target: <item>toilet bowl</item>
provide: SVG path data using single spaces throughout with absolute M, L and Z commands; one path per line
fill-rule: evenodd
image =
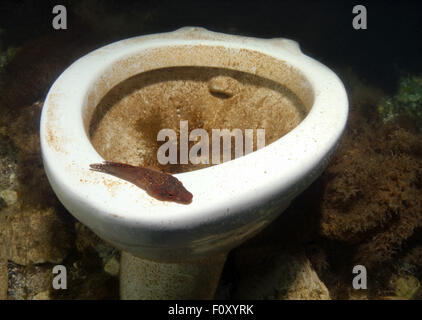
M 69 212 L 103 239 L 134 259 L 139 258 L 158 265 L 202 261 L 213 256 L 224 256 L 227 252 L 258 232 L 276 218 L 298 194 L 317 178 L 326 166 L 339 141 L 346 123 L 348 111 L 348 100 L 343 84 L 330 69 L 302 53 L 297 43 L 286 39 L 261 39 L 216 33 L 201 28 L 187 27 L 172 32 L 132 38 L 107 45 L 82 57 L 65 70 L 52 86 L 45 100 L 41 118 L 41 148 L 45 168 L 49 181 L 57 196 Z M 175 175 L 193 195 L 193 202 L 188 205 L 160 201 L 150 197 L 144 190 L 112 176 L 90 171 L 88 165 L 104 161 L 92 144 L 89 135 L 89 125 L 97 104 L 114 86 L 135 75 L 152 70 L 179 66 L 191 66 L 225 68 L 254 74 L 277 82 L 288 88 L 303 102 L 307 115 L 295 128 L 279 139 L 261 149 L 234 160 L 202 169 Z

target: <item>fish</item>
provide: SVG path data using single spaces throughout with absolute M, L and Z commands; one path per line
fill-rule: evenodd
M 150 196 L 162 201 L 169 201 L 181 204 L 189 204 L 192 202 L 193 196 L 183 185 L 178 179 L 170 174 L 153 169 L 141 166 L 135 166 L 123 163 L 105 161 L 102 163 L 98 163 L 90 164 L 90 170 L 109 174 L 129 182 L 146 191 Z

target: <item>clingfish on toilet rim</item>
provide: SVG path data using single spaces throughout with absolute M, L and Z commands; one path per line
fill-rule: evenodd
M 183 185 L 179 180 L 170 174 L 162 172 L 152 169 L 140 166 L 133 166 L 128 164 L 105 161 L 102 163 L 90 164 L 90 169 L 96 171 L 109 174 L 132 183 L 146 191 L 151 196 L 159 200 L 176 202 L 182 204 L 191 204 L 193 196 Z

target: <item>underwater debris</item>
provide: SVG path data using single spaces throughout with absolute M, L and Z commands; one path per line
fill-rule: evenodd
M 401 117 L 405 117 L 418 125 L 422 124 L 422 77 L 418 76 L 413 76 L 409 77 L 405 77 L 400 80 L 397 94 L 393 97 L 386 97 L 378 104 L 377 109 L 381 118 L 385 123 Z

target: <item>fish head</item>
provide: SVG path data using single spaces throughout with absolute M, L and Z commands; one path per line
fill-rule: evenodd
M 161 200 L 166 201 L 170 201 L 179 203 L 184 204 L 191 204 L 193 196 L 183 185 L 180 181 L 175 178 L 170 176 L 170 178 L 167 182 L 156 187 L 154 191 L 155 196 Z

